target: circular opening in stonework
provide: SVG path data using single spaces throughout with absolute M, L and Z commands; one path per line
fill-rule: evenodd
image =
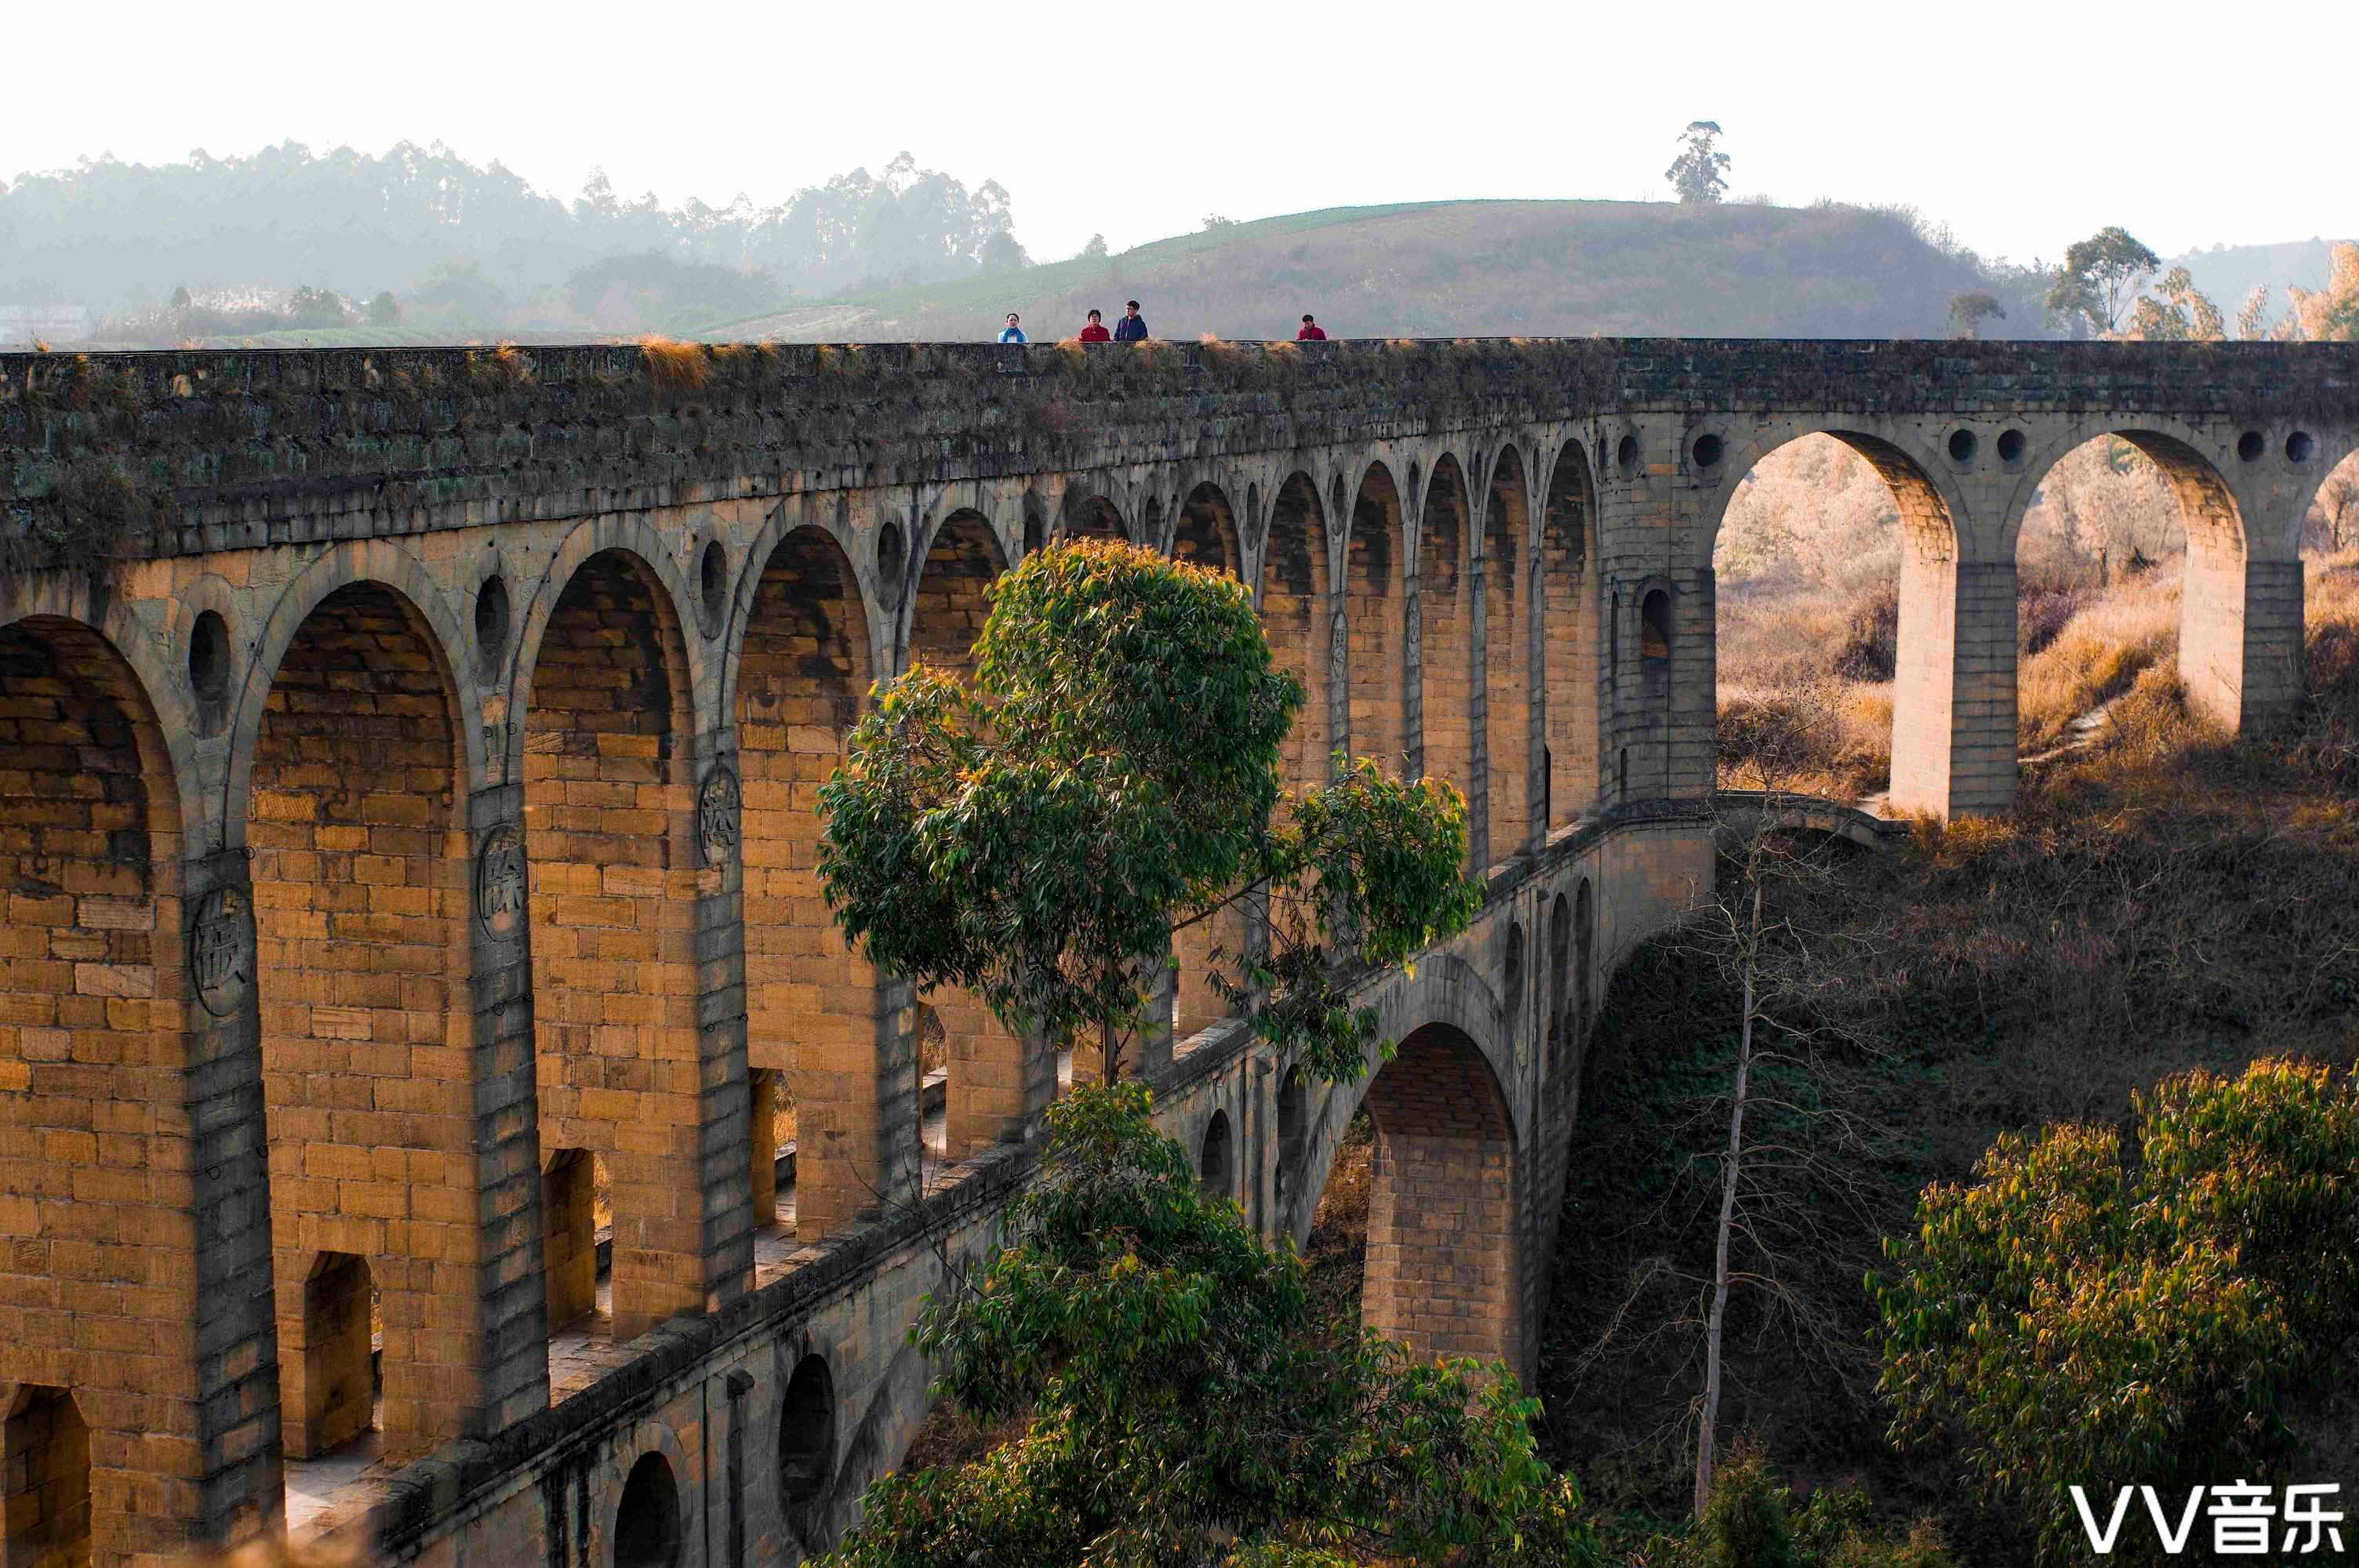
M 887 605 L 898 604 L 908 551 L 898 523 L 888 520 L 880 527 L 875 545 L 875 566 L 880 599 Z
M 1637 464 L 1639 453 L 1638 442 L 1634 435 L 1625 434 L 1619 441 L 1616 455 L 1617 464 L 1625 475 L 1634 471 Z
M 223 615 L 209 610 L 199 614 L 191 629 L 188 655 L 188 674 L 192 691 L 201 703 L 218 703 L 226 697 L 231 658 L 227 628 Z
M 629 1472 L 616 1511 L 614 1539 L 614 1568 L 672 1568 L 679 1561 L 682 1538 L 680 1504 L 678 1487 L 668 1460 L 658 1452 L 644 1454 Z
M 480 659 L 486 673 L 495 668 L 505 651 L 510 625 L 510 602 L 503 577 L 495 575 L 486 579 L 479 588 L 474 608 L 474 627 Z
M 2024 455 L 2027 443 L 2027 438 L 2022 431 L 2016 429 L 2009 429 L 2003 432 L 1998 438 L 1997 451 L 2002 462 L 2012 463 L 2019 461 Z
M 1706 433 L 1698 437 L 1693 443 L 1692 451 L 1697 466 L 1704 468 L 1713 467 L 1721 461 L 1724 452 L 1724 441 L 1716 434 Z
M 2304 463 L 2310 460 L 2315 449 L 2314 438 L 2307 432 L 2296 431 L 2288 438 L 2285 448 L 2287 458 L 2294 463 Z
M 2265 452 L 2267 443 L 2260 432 L 2248 430 L 2241 435 L 2237 443 L 2237 452 L 2240 459 L 2247 463 L 2258 460 Z
M 810 1353 L 797 1364 L 781 1396 L 777 1452 L 778 1486 L 782 1503 L 790 1509 L 815 1501 L 825 1491 L 832 1474 L 835 1429 L 835 1402 L 831 1371 L 823 1357 Z
M 1962 429 L 1951 432 L 1948 439 L 1948 450 L 1952 462 L 1964 465 L 1972 460 L 1977 449 L 1977 439 L 1971 431 Z
M 703 547 L 699 561 L 699 590 L 703 609 L 708 621 L 708 633 L 717 632 L 722 618 L 726 590 L 727 563 L 725 552 L 719 540 L 708 540 Z

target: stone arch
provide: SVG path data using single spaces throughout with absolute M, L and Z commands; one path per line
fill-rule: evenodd
M 943 1154 L 951 1161 L 964 1160 L 999 1142 L 1018 1141 L 1054 1092 L 1053 1063 L 1045 1051 L 1031 1050 L 993 1013 L 979 996 L 962 989 L 941 986 L 926 996 L 941 1025 L 942 1065 L 947 1071 Z M 910 658 L 969 678 L 975 668 L 974 646 L 988 615 L 987 587 L 1009 565 L 979 513 L 951 515 L 933 537 L 919 574 L 908 638 Z
M 1232 1010 L 1212 980 L 1218 968 L 1234 968 L 1246 940 L 1247 918 L 1242 902 L 1175 933 L 1176 972 L 1173 978 L 1174 1040 L 1185 1040 L 1226 1018 Z M 1174 514 L 1170 552 L 1174 558 L 1241 579 L 1245 565 L 1236 524 L 1226 493 L 1209 479 L 1194 485 Z M 1213 962 L 1216 949 L 1221 955 L 1220 965 Z
M 1723 464 L 1703 532 L 1707 553 L 1720 537 L 1732 501 L 1759 463 L 1803 440 L 1833 440 L 1864 461 L 1883 483 L 1899 524 L 1898 618 L 1893 692 L 1891 800 L 1897 810 L 1931 810 L 1945 816 L 1954 806 L 2010 800 L 2014 775 L 2014 584 L 2011 568 L 1984 559 L 1946 466 L 1917 452 L 1903 433 L 1828 422 L 1789 421 L 1763 427 Z M 1678 622 L 1725 618 L 1736 589 L 1729 583 L 1717 584 L 1709 606 L 1690 609 L 1678 604 L 1678 585 L 1663 579 Z M 1631 596 L 1629 625 L 1642 697 L 1646 689 L 1645 598 L 1651 582 Z M 1750 775 L 1730 783 L 1761 788 L 1763 778 Z M 1648 754 L 1642 771 L 1651 784 L 1657 759 Z M 1665 789 L 1673 788 L 1668 759 L 1660 764 Z M 1669 687 L 1680 679 L 1676 667 L 1665 676 Z
M 1588 1054 L 1587 1043 L 1593 1008 L 1593 989 L 1595 983 L 1595 947 L 1596 927 L 1595 899 L 1591 879 L 1584 875 L 1578 883 L 1573 912 L 1572 1011 L 1568 1033 L 1575 1053 L 1574 1071 L 1577 1077 L 1584 1073 Z
M 1528 849 L 1533 843 L 1535 772 L 1533 730 L 1540 717 L 1530 682 L 1535 600 L 1526 580 L 1530 535 L 1529 490 L 1520 451 L 1512 441 L 1502 445 L 1490 472 L 1483 530 L 1485 686 L 1484 719 L 1488 775 L 1481 859 L 1486 866 Z
M 2291 710 L 2304 687 L 2303 577 L 2297 548 L 2257 548 L 2228 467 L 2244 466 L 2235 451 L 2215 452 L 2206 434 L 2172 420 L 2133 423 L 2077 422 L 2027 460 L 2018 490 L 2022 503 L 2009 508 L 2005 544 L 2009 563 L 2019 559 L 2024 519 L 2061 461 L 2095 440 L 2115 439 L 2126 444 L 2158 470 L 2176 503 L 2186 550 L 2180 589 L 2178 670 L 2190 705 L 2234 732 Z M 2282 470 L 2282 440 L 2273 429 L 2262 438 L 2257 463 L 2267 470 Z M 2332 466 L 2318 472 L 2321 485 Z
M 1199 1151 L 1198 1166 L 1200 1181 L 1207 1193 L 1217 1198 L 1233 1199 L 1235 1192 L 1234 1143 L 1230 1119 L 1225 1109 L 1215 1108 L 1208 1120 Z
M 691 606 L 696 602 L 673 552 L 658 530 L 640 517 L 605 515 L 586 520 L 571 530 L 538 578 L 533 597 L 507 640 L 507 652 L 500 662 L 510 715 L 526 712 L 549 622 L 580 570 L 592 559 L 627 559 L 669 629 L 678 666 L 674 683 L 686 693 L 690 708 L 680 715 L 679 732 L 684 738 L 701 734 L 710 726 L 694 708 L 696 694 L 705 690 L 706 657 L 703 636 L 689 634 L 698 622 Z M 514 721 L 506 729 L 507 777 L 523 777 L 527 724 Z M 731 626 L 739 625 L 743 616 L 732 616 Z
M 1419 708 L 1423 772 L 1454 784 L 1472 805 L 1486 793 L 1475 775 L 1478 649 L 1473 575 L 1476 541 L 1468 485 L 1458 458 L 1446 450 L 1436 458 L 1424 485 L 1416 568 L 1417 626 L 1421 646 L 1417 675 L 1421 683 Z
M 1548 1007 L 1543 1076 L 1553 1076 L 1564 1059 L 1571 1034 L 1572 939 L 1570 902 L 1560 892 L 1551 903 L 1548 922 Z
M 1583 445 L 1577 438 L 1563 444 L 1550 465 L 1529 595 L 1538 623 L 1532 643 L 1535 679 L 1546 717 L 1542 738 L 1548 773 L 1540 790 L 1544 809 L 1534 816 L 1538 833 L 1569 824 L 1597 803 L 1599 740 L 1596 567 L 1596 492 Z
M 581 557 L 533 613 L 532 662 L 516 672 L 525 700 L 510 728 L 523 732 L 522 784 L 541 1155 L 587 1149 L 604 1164 L 613 1207 L 612 1335 L 622 1343 L 677 1313 L 702 1311 L 707 1298 L 704 1133 L 706 1085 L 685 1065 L 702 1063 L 696 939 L 698 899 L 706 881 L 696 833 L 695 715 L 686 630 L 661 576 L 642 554 L 618 546 Z
M 681 1487 L 668 1455 L 658 1450 L 642 1454 L 628 1471 L 615 1506 L 609 1539 L 611 1568 L 679 1568 L 687 1532 L 687 1519 Z
M 1326 515 L 1314 480 L 1299 468 L 1290 472 L 1278 488 L 1265 535 L 1259 608 L 1277 663 L 1304 685 L 1305 701 L 1283 746 L 1282 780 L 1291 789 L 1327 782 L 1337 737 L 1332 722 L 1330 545 Z
M 0 1346 L 0 1384 L 14 1386 L 6 1434 L 8 1557 L 13 1562 L 88 1561 L 92 1511 L 109 1538 L 162 1549 L 170 1531 L 201 1531 L 202 1443 L 221 1430 L 205 1405 L 223 1397 L 199 1358 L 198 1337 L 267 1310 L 266 1181 L 255 1130 L 218 1113 L 255 1111 L 251 896 L 242 883 L 192 880 L 170 730 L 140 674 L 103 630 L 51 612 L 38 598 L 0 628 L 0 1112 L 10 1151 L 0 1184 L 10 1222 L 12 1286 L 20 1303 L 64 1302 L 72 1311 L 19 1312 Z M 186 1437 L 135 1468 L 119 1457 L 91 1472 L 90 1444 L 136 1453 L 158 1431 Z M 255 1355 L 266 1377 L 274 1346 L 266 1327 L 215 1352 Z M 221 1087 L 201 1100 L 188 1065 L 211 1060 Z M 88 1284 L 130 1281 L 135 1291 Z
M 733 708 L 738 741 L 749 1069 L 772 1075 L 772 1120 L 750 1129 L 750 1163 L 775 1157 L 784 1135 L 796 1144 L 793 1224 L 805 1239 L 829 1235 L 873 1203 L 885 1180 L 879 1089 L 886 1010 L 874 968 L 846 945 L 827 909 L 816 870 L 822 823 L 817 792 L 834 769 L 870 697 L 876 644 L 855 567 L 836 532 L 809 523 L 783 533 L 748 568 L 752 591 L 743 617 Z M 782 1222 L 775 1194 L 772 1212 L 756 1223 Z
M 1407 627 L 1408 546 L 1404 531 L 1402 494 L 1386 463 L 1372 460 L 1357 481 L 1347 535 L 1342 597 L 1345 604 L 1348 737 L 1352 754 L 1374 758 L 1388 773 L 1409 771 L 1420 745 L 1408 732 L 1408 687 L 1413 676 Z
M 1517 1143 L 1506 1098 L 1485 1054 L 1463 1030 L 1437 1022 L 1413 1030 L 1369 1085 L 1364 1101 L 1375 1131 L 1362 1324 L 1406 1344 L 1418 1358 L 1469 1355 L 1523 1370 L 1521 1221 Z
M 820 1505 L 827 1501 L 836 1475 L 840 1429 L 835 1381 L 826 1356 L 809 1350 L 797 1358 L 778 1394 L 775 1455 L 777 1486 L 781 1509 L 792 1520 L 814 1524 Z
M 408 1457 L 467 1429 L 484 1398 L 479 1269 L 497 1238 L 476 1220 L 484 1167 L 476 1052 L 452 1045 L 477 1036 L 473 984 L 476 926 L 497 941 L 519 936 L 526 871 L 522 837 L 512 822 L 491 828 L 478 855 L 468 812 L 468 717 L 443 643 L 425 611 L 394 585 L 361 579 L 321 595 L 255 672 L 263 695 L 252 707 L 248 789 L 230 816 L 249 848 L 257 940 L 265 1113 L 269 1135 L 273 1246 L 281 1343 L 304 1342 L 310 1258 L 321 1249 L 365 1259 L 382 1303 L 383 1427 L 387 1455 Z M 281 1362 L 282 1431 L 290 1457 L 313 1457 L 299 1414 L 314 1404 L 300 1357 Z
M 1170 554 L 1178 559 L 1242 579 L 1245 564 L 1239 533 L 1228 498 L 1219 484 L 1208 480 L 1195 484 L 1174 514 Z
M 1118 507 L 1107 497 L 1073 485 L 1067 488 L 1050 543 L 1084 539 L 1100 539 L 1125 543 L 1134 542 L 1131 530 Z
M 292 642 L 325 600 L 351 586 L 371 584 L 397 595 L 432 651 L 449 686 L 448 704 L 454 716 L 460 794 L 462 798 L 489 779 L 482 725 L 459 717 L 482 712 L 482 693 L 462 661 L 453 661 L 451 651 L 469 646 L 468 638 L 440 587 L 412 555 L 389 539 L 342 541 L 312 560 L 281 592 L 255 639 L 245 678 L 231 704 L 234 740 L 223 793 L 224 843 L 232 849 L 246 845 L 243 804 L 250 797 L 255 741 L 266 703 Z

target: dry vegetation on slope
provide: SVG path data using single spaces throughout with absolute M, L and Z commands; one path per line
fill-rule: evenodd
M 2048 493 L 2026 543 L 2026 624 L 2041 618 L 2022 676 L 2026 767 L 2018 809 L 2006 819 L 1924 827 L 1897 852 L 1816 848 L 1830 874 L 1771 886 L 1776 911 L 1812 935 L 1806 966 L 1823 987 L 1792 1024 L 1816 1032 L 1829 1070 L 1777 1082 L 1757 1138 L 1796 1154 L 1749 1168 L 1789 1227 L 1782 1238 L 1740 1237 L 1738 1266 L 1776 1276 L 1779 1291 L 1733 1297 L 1723 1435 L 1751 1433 L 1801 1486 L 1859 1481 L 1897 1516 L 1940 1512 L 1961 1562 L 1999 1567 L 2029 1560 L 2020 1520 L 1966 1509 L 1946 1453 L 1892 1451 L 1864 1336 L 1872 1311 L 1860 1281 L 1928 1182 L 1962 1177 L 1998 1132 L 2066 1119 L 2122 1120 L 2132 1091 L 2189 1065 L 2234 1070 L 2258 1055 L 2288 1053 L 2345 1065 L 2359 1058 L 2359 556 L 2313 556 L 2308 570 L 2310 699 L 2291 734 L 2236 742 L 2188 712 L 2177 678 L 2176 512 L 2157 514 L 2147 477 L 2100 446 Z M 1673 936 L 1642 948 L 1611 991 L 1591 1062 L 1542 1356 L 1549 1446 L 1605 1509 L 1631 1518 L 1630 1541 L 1685 1510 L 1701 1360 L 1696 1278 L 1708 1277 L 1736 1000 L 1720 968 Z M 1875 670 L 1854 667 L 1877 643 L 1876 568 L 1826 582 L 1769 581 L 1723 599 L 1723 756 L 1743 762 L 1750 737 L 1810 730 L 1818 779 L 1873 783 L 1887 757 Z M 1816 471 L 1825 528 L 1856 530 L 1849 545 L 1806 536 L 1832 560 L 1860 559 L 1880 524 L 1835 462 Z M 2359 1425 L 2346 1391 L 2299 1414 L 2317 1475 L 2346 1475 L 2359 1460 Z M 2116 552 L 2109 589 L 2084 542 L 2099 538 L 2159 561 L 2125 578 Z M 2082 748 L 2049 750 L 2072 716 L 2111 703 Z M 1776 516 L 1739 519 L 1738 547 Z M 1794 615 L 1810 616 L 1817 636 L 1792 636 Z

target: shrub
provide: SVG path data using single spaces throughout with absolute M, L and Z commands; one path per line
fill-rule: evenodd
M 1893 680 L 1897 665 L 1899 611 L 1897 586 L 1886 582 L 1855 605 L 1851 614 L 1845 638 L 1833 661 L 1832 673 L 1844 679 L 1864 682 L 1880 682 Z

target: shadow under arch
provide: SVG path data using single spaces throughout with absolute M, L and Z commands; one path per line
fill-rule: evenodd
M 1483 526 L 1476 545 L 1481 557 L 1485 622 L 1485 682 L 1484 732 L 1488 777 L 1475 849 L 1479 866 L 1496 863 L 1530 849 L 1539 782 L 1534 766 L 1535 730 L 1542 712 L 1534 701 L 1531 676 L 1537 625 L 1527 565 L 1530 553 L 1530 492 L 1522 453 L 1516 442 L 1508 439 L 1495 454 L 1487 478 Z
M 1312 476 L 1299 468 L 1288 474 L 1274 497 L 1263 543 L 1258 605 L 1277 664 L 1303 685 L 1306 698 L 1283 745 L 1280 779 L 1289 789 L 1327 783 L 1335 735 L 1330 687 L 1332 655 L 1330 539 L 1326 511 Z
M 1420 645 L 1419 709 L 1424 773 L 1452 784 L 1471 805 L 1484 794 L 1475 779 L 1475 621 L 1472 586 L 1476 543 L 1473 531 L 1474 514 L 1465 472 L 1455 454 L 1445 451 L 1437 456 L 1425 483 L 1420 513 L 1416 572 L 1416 628 Z M 1470 868 L 1480 869 L 1479 846 L 1469 839 Z
M 1408 734 L 1409 713 L 1407 654 L 1408 546 L 1405 532 L 1403 494 L 1385 460 L 1375 458 L 1365 466 L 1355 483 L 1346 535 L 1341 596 L 1345 606 L 1344 675 L 1347 694 L 1346 720 L 1340 732 L 1353 755 L 1371 757 L 1388 773 L 1408 775 L 1420 760 L 1421 738 Z
M 232 705 L 230 763 L 223 782 L 223 824 L 225 848 L 244 848 L 246 841 L 245 804 L 251 789 L 255 741 L 265 707 L 290 645 L 322 601 L 349 588 L 374 587 L 388 592 L 418 631 L 440 676 L 456 735 L 457 794 L 463 800 L 490 780 L 481 726 L 467 717 L 482 711 L 482 693 L 455 651 L 469 644 L 442 589 L 416 557 L 386 539 L 342 541 L 323 553 L 285 587 L 257 633 L 245 679 Z
M 538 579 L 536 593 L 514 635 L 503 686 L 509 702 L 506 762 L 509 779 L 521 778 L 529 696 L 549 624 L 577 573 L 593 558 L 611 553 L 627 557 L 661 609 L 679 659 L 678 679 L 689 705 L 681 716 L 683 738 L 702 735 L 712 727 L 708 717 L 696 710 L 696 694 L 703 690 L 707 657 L 701 635 L 690 635 L 696 625 L 690 590 L 662 535 L 641 518 L 607 516 L 584 520 L 568 534 Z M 733 639 L 743 617 L 732 614 L 729 637 Z
M 1195 484 L 1173 514 L 1170 553 L 1174 558 L 1242 579 L 1245 563 L 1239 532 L 1229 499 L 1220 484 L 1209 480 Z
M 1077 487 L 1066 489 L 1057 522 L 1049 540 L 1051 544 L 1078 539 L 1101 539 L 1125 543 L 1134 543 L 1131 529 L 1117 506 L 1106 496 Z
M 1584 443 L 1576 436 L 1562 442 L 1549 463 L 1527 598 L 1538 629 L 1530 644 L 1533 670 L 1529 682 L 1545 714 L 1535 728 L 1542 752 L 1535 769 L 1540 779 L 1532 818 L 1537 837 L 1571 823 L 1596 806 L 1600 791 L 1600 627 L 1603 612 L 1598 601 L 1596 534 L 1598 512 L 1594 481 Z

